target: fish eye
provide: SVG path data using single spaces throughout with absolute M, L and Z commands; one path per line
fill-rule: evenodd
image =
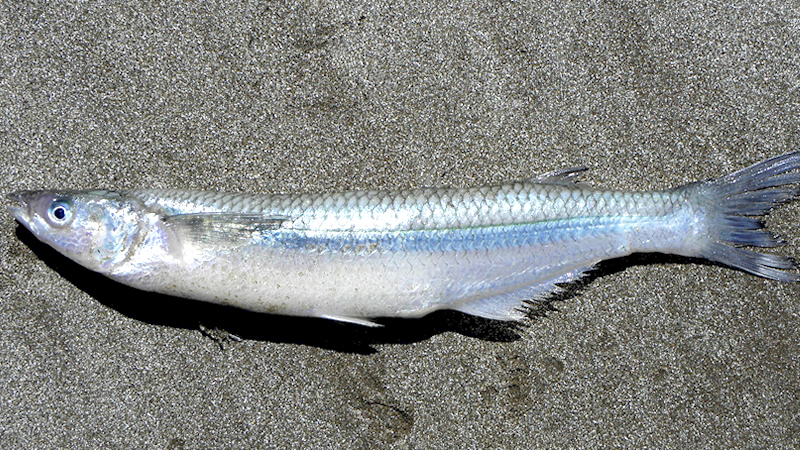
M 48 209 L 48 218 L 51 223 L 58 226 L 67 224 L 72 219 L 72 210 L 70 204 L 64 200 L 57 200 L 52 203 Z

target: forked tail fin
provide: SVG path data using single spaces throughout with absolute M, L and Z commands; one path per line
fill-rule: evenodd
M 800 280 L 799 274 L 785 271 L 796 268 L 793 261 L 783 256 L 760 253 L 739 247 L 747 246 L 760 247 L 773 247 L 783 244 L 781 240 L 764 228 L 763 218 L 772 208 L 790 200 L 800 194 L 800 151 L 768 159 L 739 171 L 711 181 L 691 185 L 687 188 L 694 190 L 693 197 L 706 210 L 707 224 L 710 239 L 701 246 L 700 256 L 770 279 L 791 282 Z

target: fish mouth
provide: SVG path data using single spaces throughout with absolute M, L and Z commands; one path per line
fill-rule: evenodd
M 17 205 L 8 206 L 8 211 L 22 224 L 27 226 L 30 222 L 29 203 L 26 197 L 27 191 L 17 191 L 6 195 L 6 198 L 17 203 Z

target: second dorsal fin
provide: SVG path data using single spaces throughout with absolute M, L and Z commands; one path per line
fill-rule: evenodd
M 578 166 L 574 167 L 570 167 L 556 170 L 534 177 L 526 181 L 533 183 L 561 185 L 571 185 L 580 184 L 579 179 L 580 174 L 588 170 L 588 167 L 582 166 Z

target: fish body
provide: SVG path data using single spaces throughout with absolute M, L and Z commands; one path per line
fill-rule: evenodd
M 10 208 L 13 215 L 37 237 L 80 264 L 135 288 L 269 313 L 326 318 L 369 325 L 373 317 L 419 317 L 436 310 L 452 309 L 491 319 L 514 320 L 525 316 L 525 302 L 544 298 L 584 274 L 600 261 L 640 252 L 658 252 L 711 259 L 764 277 L 785 281 L 797 281 L 792 262 L 781 256 L 757 253 L 740 246 L 775 246 L 779 242 L 762 227 L 759 216 L 798 194 L 794 185 L 800 182 L 800 151 L 771 159 L 718 179 L 663 191 L 637 193 L 596 189 L 571 182 L 576 170 L 561 171 L 524 182 L 462 189 L 421 189 L 398 191 L 354 191 L 345 193 L 261 195 L 175 190 L 81 191 L 21 191 L 8 196 L 18 204 Z

